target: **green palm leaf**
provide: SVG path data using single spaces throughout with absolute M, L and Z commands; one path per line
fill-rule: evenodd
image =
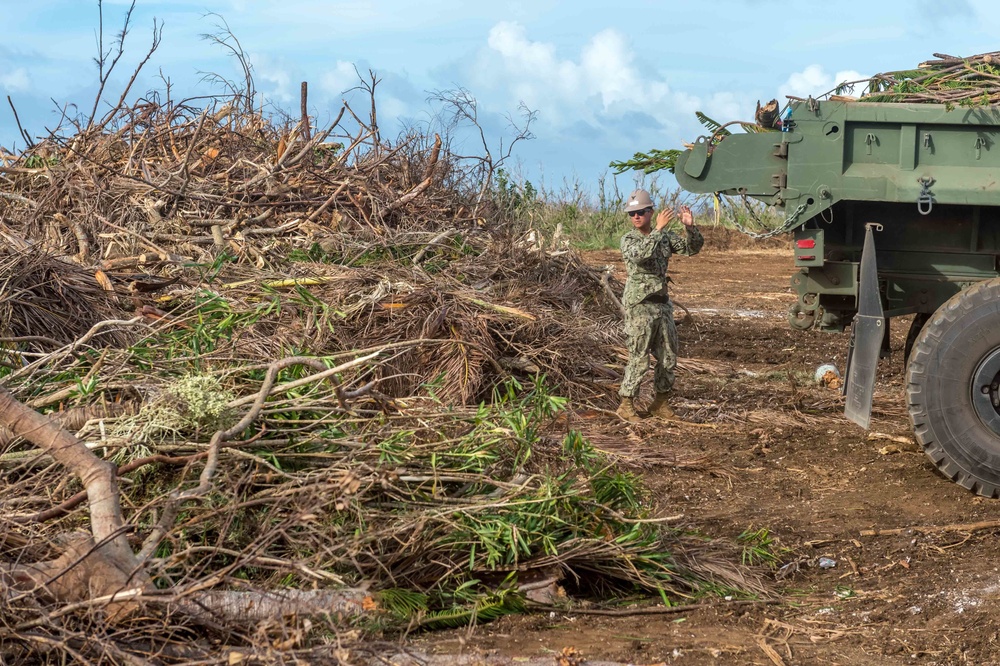
M 701 124 L 711 131 L 713 134 L 717 134 L 721 136 L 727 136 L 732 133 L 723 128 L 722 124 L 712 119 L 700 111 L 696 111 L 695 115 Z
M 509 614 L 524 613 L 526 606 L 523 596 L 515 590 L 505 590 L 482 597 L 470 606 L 458 606 L 450 609 L 429 613 L 418 623 L 421 628 L 433 629 L 454 628 L 470 625 L 474 617 L 477 623 L 489 622 Z

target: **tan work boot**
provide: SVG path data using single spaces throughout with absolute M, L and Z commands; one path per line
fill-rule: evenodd
M 641 421 L 641 417 L 636 411 L 633 398 L 623 398 L 620 405 L 616 411 L 616 413 L 622 420 L 634 423 L 637 423 Z
M 668 403 L 669 394 L 665 394 L 657 393 L 648 410 L 650 416 L 657 417 L 666 420 L 672 419 L 676 417 L 675 413 Z

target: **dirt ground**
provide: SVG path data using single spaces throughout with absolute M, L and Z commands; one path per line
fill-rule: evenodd
M 676 389 L 678 414 L 697 425 L 601 424 L 618 436 L 601 438 L 601 446 L 632 456 L 659 500 L 662 515 L 683 515 L 681 521 L 709 535 L 733 538 L 748 529 L 766 529 L 776 541 L 787 576 L 774 579 L 781 596 L 779 603 L 737 605 L 718 599 L 690 612 L 654 615 L 595 616 L 571 612 L 508 618 L 469 630 L 416 639 L 427 652 L 542 657 L 572 646 L 587 659 L 649 664 L 1000 664 L 997 617 L 1000 613 L 999 530 L 970 524 L 998 519 L 999 504 L 968 493 L 939 474 L 914 442 L 905 406 L 902 352 L 908 321 L 892 325 L 892 358 L 881 361 L 871 429 L 866 432 L 843 418 L 839 392 L 813 382 L 816 367 L 831 362 L 843 371 L 848 335 L 793 331 L 786 322 L 786 309 L 794 299 L 788 284 L 794 270 L 790 249 L 723 249 L 710 241 L 699 257 L 673 259 L 674 299 L 690 311 L 688 318 L 678 309 L 682 361 Z M 589 255 L 593 263 L 621 265 L 616 251 Z M 835 561 L 833 568 L 819 567 L 820 557 Z M 683 465 L 683 460 L 703 460 L 703 465 Z

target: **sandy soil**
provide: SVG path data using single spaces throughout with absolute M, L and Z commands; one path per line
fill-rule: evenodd
M 663 515 L 677 515 L 706 534 L 733 538 L 748 529 L 766 529 L 782 549 L 786 576 L 774 580 L 783 597 L 777 604 L 735 605 L 721 599 L 686 613 L 608 617 L 568 613 L 509 618 L 473 630 L 416 638 L 417 646 L 430 652 L 498 654 L 527 657 L 553 655 L 570 645 L 588 659 L 651 664 L 999 664 L 1000 564 L 997 557 L 999 529 L 972 524 L 1000 519 L 1000 503 L 974 496 L 938 474 L 913 440 L 904 399 L 902 350 L 908 320 L 892 330 L 892 358 L 881 361 L 872 427 L 868 433 L 844 419 L 838 391 L 813 382 L 816 367 L 831 362 L 843 370 L 848 335 L 794 332 L 786 322 L 786 309 L 794 299 L 788 285 L 793 269 L 790 249 L 733 248 L 731 242 L 710 238 L 701 256 L 673 259 L 674 299 L 691 313 L 678 312 L 682 359 L 675 407 L 683 418 L 702 425 L 616 424 L 602 414 L 603 442 L 637 458 L 647 485 L 658 495 Z M 593 263 L 621 265 L 616 251 L 589 255 Z M 709 459 L 709 466 L 677 465 L 676 460 Z M 820 557 L 835 561 L 833 568 L 819 567 Z

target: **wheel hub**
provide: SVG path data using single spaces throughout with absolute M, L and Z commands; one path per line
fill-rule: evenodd
M 977 414 L 982 422 L 996 434 L 1000 436 L 1000 347 L 986 356 L 980 364 L 973 376 L 972 385 L 972 401 Z

